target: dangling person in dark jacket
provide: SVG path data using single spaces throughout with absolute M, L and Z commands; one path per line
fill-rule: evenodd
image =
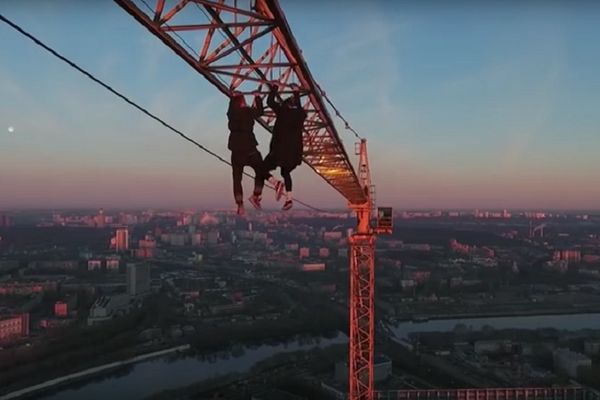
M 276 113 L 276 120 L 270 145 L 270 150 L 264 162 L 264 171 L 268 172 L 280 166 L 280 171 L 285 183 L 286 200 L 283 206 L 283 210 L 289 210 L 293 205 L 291 172 L 302 162 L 303 150 L 303 143 L 302 138 L 304 122 L 307 116 L 306 112 L 301 105 L 299 92 L 296 89 L 291 97 L 282 102 L 277 100 L 278 86 L 272 85 L 267 100 L 267 104 Z M 283 196 L 283 188 L 281 182 L 275 182 L 277 201 Z
M 263 160 L 261 155 L 257 148 L 258 143 L 256 140 L 253 130 L 255 119 L 263 114 L 263 108 L 262 99 L 259 95 L 255 95 L 254 99 L 254 103 L 252 107 L 247 106 L 244 97 L 241 93 L 235 92 L 230 101 L 227 114 L 228 118 L 228 127 L 230 132 L 228 142 L 228 149 L 231 150 L 231 158 L 233 181 L 233 188 L 235 201 L 237 205 L 237 213 L 242 217 L 245 213 L 243 202 L 243 191 L 242 184 L 243 170 L 245 166 L 249 166 L 254 170 L 255 176 L 254 190 L 252 195 L 249 200 L 255 208 L 260 209 L 261 207 L 260 203 L 264 184 L 264 179 L 270 177 L 263 169 Z

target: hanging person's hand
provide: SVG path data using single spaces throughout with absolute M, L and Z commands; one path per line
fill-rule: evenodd
M 255 99 L 256 98 L 262 99 L 262 95 L 260 89 L 258 89 L 254 91 L 251 93 Z

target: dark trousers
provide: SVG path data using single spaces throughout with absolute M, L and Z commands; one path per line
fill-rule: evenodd
M 264 163 L 264 169 L 267 173 L 279 167 L 280 167 L 281 176 L 283 177 L 285 186 L 286 192 L 292 192 L 292 182 L 291 173 L 295 168 L 295 166 L 291 167 L 282 165 L 277 158 L 273 153 L 269 153 L 265 158 Z
M 270 174 L 264 172 L 262 156 L 258 150 L 254 150 L 249 152 L 232 152 L 231 158 L 233 182 L 234 197 L 237 204 L 243 203 L 243 190 L 242 186 L 243 170 L 245 166 L 249 166 L 253 169 L 255 174 L 254 193 L 256 195 L 261 195 L 263 190 L 264 180 L 269 178 Z

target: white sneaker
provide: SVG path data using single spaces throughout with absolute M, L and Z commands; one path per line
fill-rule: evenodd
M 276 181 L 274 186 L 275 186 L 276 201 L 280 201 L 280 200 L 284 194 L 284 192 L 285 186 L 283 182 L 278 180 L 279 181 Z

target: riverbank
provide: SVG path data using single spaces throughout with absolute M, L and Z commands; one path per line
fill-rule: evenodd
M 524 309 L 520 310 L 482 311 L 458 313 L 457 312 L 447 313 L 434 313 L 404 314 L 396 318 L 396 322 L 413 322 L 417 324 L 423 322 L 431 320 L 466 319 L 506 317 L 544 316 L 559 315 L 574 315 L 600 313 L 600 305 L 594 305 L 596 306 L 582 307 L 575 309 L 571 307 L 548 309 Z
M 46 381 L 42 383 L 26 388 L 14 391 L 10 393 L 0 396 L 0 400 L 7 400 L 16 399 L 20 397 L 33 394 L 62 384 L 71 383 L 77 380 L 121 367 L 159 357 L 176 352 L 183 352 L 190 349 L 190 344 L 175 347 L 136 356 L 128 359 L 114 362 L 91 368 Z

